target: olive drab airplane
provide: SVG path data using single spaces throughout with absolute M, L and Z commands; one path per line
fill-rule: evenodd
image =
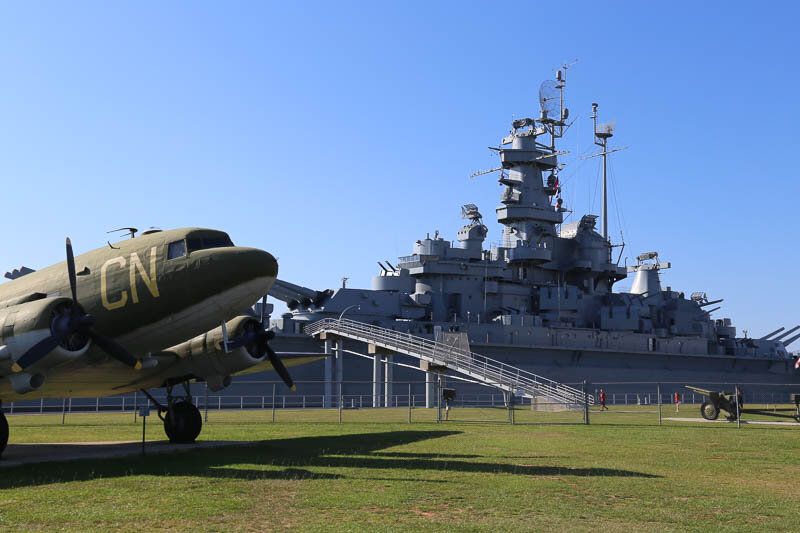
M 150 230 L 126 240 L 74 257 L 69 238 L 66 242 L 66 261 L 37 271 L 14 271 L 11 281 L 0 285 L 0 402 L 45 398 L 106 396 L 141 390 L 157 405 L 168 437 L 174 442 L 192 442 L 199 434 L 202 423 L 198 409 L 192 404 L 188 384 L 192 380 L 205 380 L 213 391 L 229 385 L 233 373 L 262 371 L 274 368 L 289 387 L 295 388 L 286 368 L 268 343 L 273 334 L 263 327 L 263 307 L 261 319 L 240 314 L 267 293 L 276 278 L 279 267 L 274 257 L 264 250 L 234 246 L 227 233 L 209 229 L 192 228 L 163 231 Z M 9 430 L 7 420 L 0 410 L 0 455 L 7 445 Z M 156 402 L 146 389 L 167 387 L 167 405 Z M 303 355 L 286 360 L 290 366 L 319 358 Z

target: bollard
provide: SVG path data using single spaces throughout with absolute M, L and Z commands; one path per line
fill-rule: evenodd
M 274 424 L 275 420 L 275 400 L 276 386 L 277 385 L 273 384 L 272 397 L 272 421 Z

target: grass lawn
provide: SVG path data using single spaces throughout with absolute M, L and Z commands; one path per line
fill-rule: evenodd
M 200 439 L 260 441 L 254 446 L 198 450 L 184 453 L 117 459 L 36 464 L 0 469 L 0 530 L 253 531 L 454 531 L 655 531 L 797 531 L 800 526 L 797 498 L 800 485 L 800 426 L 774 426 L 666 421 L 659 427 L 656 406 L 621 406 L 605 413 L 591 412 L 591 426 L 580 424 L 581 413 L 545 413 L 519 409 L 515 414 L 516 425 L 506 424 L 507 412 L 499 409 L 453 409 L 446 424 L 435 424 L 436 411 L 416 408 L 410 425 L 406 409 L 344 410 L 342 425 L 335 410 L 278 411 L 273 424 L 270 411 L 211 412 Z M 142 423 L 134 424 L 132 414 L 70 414 L 62 426 L 60 415 L 9 416 L 12 443 L 140 440 Z M 663 416 L 699 417 L 699 406 L 684 406 L 676 416 L 673 406 L 664 406 Z M 148 439 L 165 439 L 159 421 L 155 416 L 149 418 Z

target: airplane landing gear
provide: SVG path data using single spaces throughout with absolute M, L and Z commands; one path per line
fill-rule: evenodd
M 9 435 L 9 428 L 7 420 L 3 412 L 0 410 L 0 456 L 1 456 L 6 447 L 8 441 Z
M 194 442 L 202 430 L 202 417 L 198 408 L 192 403 L 188 380 L 182 383 L 185 393 L 183 397 L 174 397 L 173 392 L 174 385 L 167 385 L 167 406 L 160 404 L 146 391 L 142 391 L 158 407 L 158 416 L 163 421 L 165 432 L 171 442 L 184 444 Z
M 199 410 L 189 401 L 179 401 L 171 404 L 167 410 L 163 419 L 165 432 L 169 438 L 171 443 L 190 443 L 195 441 L 201 430 L 202 426 L 202 418 Z

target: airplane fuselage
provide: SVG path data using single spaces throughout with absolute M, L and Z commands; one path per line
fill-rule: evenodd
M 269 289 L 277 275 L 277 261 L 268 253 L 262 250 L 234 246 L 226 234 L 216 230 L 189 228 L 148 233 L 76 256 L 75 261 L 78 300 L 83 310 L 95 317 L 94 328 L 106 336 L 114 338 L 138 358 L 143 358 L 201 334 L 244 311 Z M 62 262 L 0 285 L 0 310 L 39 299 L 70 296 L 66 262 Z M 118 364 L 92 345 L 86 355 L 75 365 Z M 14 312 L 7 313 L 0 324 L 0 346 L 14 334 Z M 63 392 L 56 389 L 48 393 L 35 394 L 36 397 L 57 396 Z M 8 400 L 10 395 L 0 384 L 0 400 Z M 120 367 L 120 374 L 131 374 L 133 370 Z M 3 363 L 0 359 L 0 374 L 4 374 Z

